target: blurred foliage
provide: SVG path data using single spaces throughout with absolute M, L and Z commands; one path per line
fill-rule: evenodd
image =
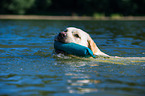
M 126 16 L 130 15 L 137 16 L 141 16 L 145 15 L 145 10 L 144 12 L 145 6 L 145 0 L 0 0 L 0 14 L 28 14 L 53 15 L 73 15 L 78 16 L 76 15 L 87 16 L 95 16 L 93 17 L 102 16 L 112 16 L 112 14 L 120 14 L 117 16 Z
M 18 14 L 24 14 L 25 13 L 27 9 L 31 8 L 31 7 L 34 3 L 35 0 L 0 0 L 0 7 L 1 5 L 0 9 L 1 11 L 0 12 L 6 13 L 10 13 L 9 12 L 11 13 Z

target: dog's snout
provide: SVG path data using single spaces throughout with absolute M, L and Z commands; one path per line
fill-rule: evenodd
M 66 37 L 66 32 L 60 32 L 59 35 L 61 37 Z

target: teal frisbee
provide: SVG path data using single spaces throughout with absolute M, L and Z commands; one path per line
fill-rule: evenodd
M 63 51 L 68 54 L 72 54 L 73 55 L 83 57 L 91 57 L 95 58 L 96 56 L 92 54 L 94 53 L 90 50 L 92 49 L 88 49 L 90 48 L 77 44 L 73 43 L 63 43 L 56 41 L 54 43 L 54 48 L 57 50 Z

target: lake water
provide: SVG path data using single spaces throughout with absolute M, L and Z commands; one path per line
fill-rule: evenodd
M 85 95 L 86 96 L 145 96 L 145 60 L 139 60 L 135 61 L 120 59 L 111 60 L 106 58 L 98 58 L 94 59 L 84 58 L 74 58 L 66 56 L 53 54 L 53 42 L 54 36 L 65 29 L 66 27 L 71 26 L 79 28 L 89 33 L 100 49 L 104 52 L 112 56 L 131 57 L 145 57 L 145 21 L 46 21 L 36 20 L 32 21 L 28 20 L 0 20 L 0 95 L 21 96 L 44 96 L 48 95 L 61 96 Z

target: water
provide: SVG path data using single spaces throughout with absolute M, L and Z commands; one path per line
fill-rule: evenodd
M 74 58 L 60 55 L 60 56 L 53 55 L 53 42 L 54 36 L 64 29 L 69 26 L 80 28 L 84 30 L 90 34 L 93 39 L 102 51 L 112 56 L 133 57 L 145 57 L 145 21 L 42 21 L 38 20 L 34 21 L 16 20 L 0 20 L 0 95 L 21 96 L 26 96 L 39 95 L 44 96 L 49 95 L 62 96 L 76 95 L 97 96 L 141 96 L 145 95 L 145 62 L 140 60 L 136 61 L 137 60 L 133 61 L 121 59 L 112 60 L 101 58 L 93 60 L 94 59 L 88 59 Z

